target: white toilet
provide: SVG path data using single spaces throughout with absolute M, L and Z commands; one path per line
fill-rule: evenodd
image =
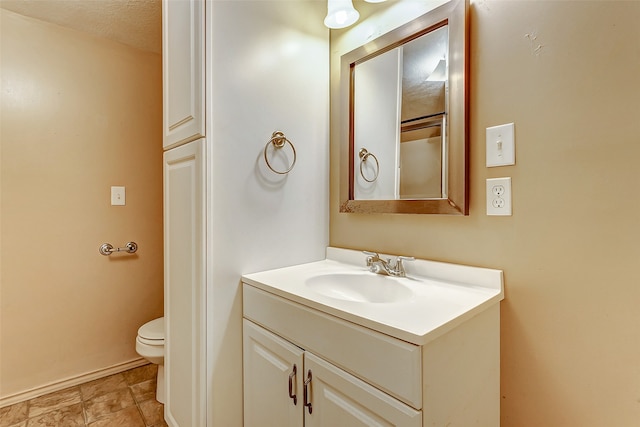
M 159 403 L 164 403 L 164 316 L 163 317 L 147 322 L 138 329 L 138 334 L 136 340 L 136 350 L 138 354 L 146 359 L 150 362 L 158 365 L 156 399 Z

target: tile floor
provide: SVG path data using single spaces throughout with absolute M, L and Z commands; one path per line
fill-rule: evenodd
M 157 365 L 149 364 L 141 367 L 72 387 L 0 409 L 0 427 L 142 427 L 156 427 L 167 426 L 163 418 L 164 406 L 155 400 Z

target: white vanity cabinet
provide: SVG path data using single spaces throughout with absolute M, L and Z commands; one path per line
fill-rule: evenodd
M 422 414 L 309 351 L 303 349 L 244 318 L 243 330 L 244 336 L 244 370 L 245 410 L 244 427 L 286 427 L 391 426 L 408 427 L 420 427 Z
M 396 387 L 385 373 L 396 371 L 393 361 L 377 355 L 376 350 L 386 354 L 385 348 L 399 345 L 400 351 L 390 350 L 390 358 L 413 359 L 419 364 L 419 347 L 374 334 L 364 328 L 356 327 L 272 295 L 244 284 L 244 353 L 245 427 L 270 426 L 310 427 L 377 426 L 421 427 L 421 412 L 393 397 L 347 371 L 355 372 L 374 383 L 384 383 L 399 393 L 403 392 L 403 386 Z M 361 347 L 352 345 L 359 342 L 368 342 L 371 346 Z M 419 383 L 419 371 L 412 382 Z M 319 334 L 319 328 L 325 329 L 325 333 Z
M 362 280 L 374 289 L 380 278 L 361 266 L 328 260 L 243 275 L 244 369 L 244 408 L 245 426 L 274 426 L 339 427 L 343 426 L 480 427 L 498 427 L 500 422 L 500 302 L 503 296 L 502 271 L 416 260 L 411 266 L 421 273 L 430 271 L 431 277 L 417 276 L 400 280 L 388 278 L 381 291 L 395 297 L 385 302 L 367 302 L 356 292 L 350 293 L 342 280 L 350 280 L 353 285 Z M 352 260 L 363 256 L 355 251 L 329 247 L 328 253 Z M 316 286 L 319 280 L 336 280 L 333 292 L 327 294 Z M 412 296 L 397 300 L 393 287 L 403 287 Z M 304 406 L 311 403 L 311 412 Z
M 164 131 L 163 146 L 165 150 L 205 136 L 205 0 L 181 0 L 179 1 L 163 1 L 163 92 L 164 116 L 163 121 Z

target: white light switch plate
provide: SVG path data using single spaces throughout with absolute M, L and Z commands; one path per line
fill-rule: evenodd
M 123 186 L 112 186 L 111 189 L 111 205 L 117 205 L 124 206 L 125 204 L 125 187 Z
M 512 216 L 511 177 L 506 177 L 504 178 L 495 178 L 486 180 L 486 202 L 487 215 L 496 216 Z
M 486 167 L 492 167 L 510 165 L 515 165 L 515 140 L 514 123 L 511 123 L 502 125 L 486 128 Z

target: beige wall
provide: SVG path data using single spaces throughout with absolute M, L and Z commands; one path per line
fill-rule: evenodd
M 0 302 L 0 398 L 135 359 L 135 332 L 142 323 L 163 314 L 162 242 L 161 57 L 0 10 L 2 99 L 1 119 Z M 131 239 L 139 244 L 138 255 L 102 257 L 97 250 L 104 241 L 120 246 Z M 111 185 L 126 186 L 127 206 L 109 206 Z
M 385 252 L 501 269 L 505 272 L 506 299 L 502 302 L 502 361 L 501 410 L 503 427 L 578 426 L 636 426 L 640 417 L 640 170 L 637 163 L 640 158 L 640 2 L 482 1 L 471 3 L 470 213 L 469 217 L 339 214 L 339 180 L 338 135 L 332 125 L 331 175 L 331 245 Z M 484 128 L 515 121 L 517 162 L 516 166 L 486 169 Z M 485 178 L 503 176 L 513 178 L 513 217 L 487 217 L 485 213 Z M 382 22 L 379 12 L 352 30 L 332 33 L 332 124 L 338 119 L 338 56 L 356 46 L 358 28 Z M 394 5 L 369 5 L 356 1 L 356 8 L 381 11 Z

